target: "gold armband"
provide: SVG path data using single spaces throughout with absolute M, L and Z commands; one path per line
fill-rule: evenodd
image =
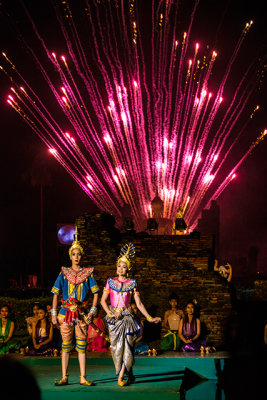
M 145 319 L 149 322 L 152 322 L 153 320 L 153 316 L 152 318 L 149 314 L 148 317 Z

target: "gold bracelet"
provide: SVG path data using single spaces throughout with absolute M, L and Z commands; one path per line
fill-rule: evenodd
M 113 314 L 109 312 L 108 314 L 107 312 L 107 316 L 110 318 L 114 317 L 113 316 Z
M 149 322 L 152 322 L 153 320 L 153 316 L 152 318 L 149 314 L 148 317 L 145 319 Z

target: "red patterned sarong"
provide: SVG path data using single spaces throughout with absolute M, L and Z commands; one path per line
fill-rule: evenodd
M 65 323 L 71 324 L 76 321 L 82 319 L 85 315 L 85 314 L 84 310 L 88 308 L 88 303 L 86 302 L 80 303 L 77 299 L 71 298 L 70 297 L 67 301 L 61 300 L 63 304 L 61 308 L 67 309 L 66 314 L 64 320 Z

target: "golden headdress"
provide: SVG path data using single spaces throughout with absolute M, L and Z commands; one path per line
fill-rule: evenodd
M 83 248 L 80 243 L 79 238 L 78 229 L 76 225 L 75 229 L 74 240 L 71 247 L 69 249 L 69 255 L 71 256 L 73 249 L 79 249 L 81 253 L 82 257 L 84 255 L 84 251 Z
M 128 271 L 129 270 L 131 269 L 131 262 L 133 259 L 135 255 L 135 248 L 133 244 L 131 243 L 126 243 L 121 249 L 120 254 L 117 260 L 117 266 L 121 261 L 126 263 Z

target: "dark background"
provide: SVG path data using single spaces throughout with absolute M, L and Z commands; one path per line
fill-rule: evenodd
M 96 207 L 69 175 L 47 151 L 46 147 L 31 129 L 11 107 L 7 105 L 6 100 L 10 85 L 4 74 L 0 74 L 0 91 L 1 179 L 0 214 L 1 233 L 0 240 L 0 262 L 2 277 L 0 286 L 7 285 L 7 279 L 11 277 L 19 279 L 28 274 L 39 273 L 40 265 L 40 198 L 41 186 L 43 191 L 44 247 L 45 284 L 49 285 L 57 274 L 60 248 L 57 238 L 57 228 L 59 224 L 74 223 L 76 217 L 85 212 L 96 212 Z M 237 172 L 237 178 L 227 187 L 218 200 L 221 212 L 221 228 L 220 237 L 221 243 L 220 262 L 231 261 L 235 275 L 242 273 L 238 266 L 239 259 L 247 257 L 251 246 L 258 248 L 258 257 L 257 270 L 267 274 L 267 209 L 266 205 L 267 187 L 267 162 L 266 158 L 267 144 L 266 139 L 256 147 Z M 266 47 L 265 6 L 263 1 L 244 2 L 238 1 L 211 1 L 205 0 L 200 2 L 190 39 L 215 48 L 218 52 L 218 75 L 224 67 L 246 22 L 252 19 L 254 24 L 246 39 L 234 68 L 233 77 L 239 79 L 245 64 L 254 58 L 266 56 Z M 34 69 L 31 63 L 26 62 L 21 44 L 15 40 L 15 32 L 9 30 L 2 13 L 0 33 L 0 50 L 7 52 L 26 75 L 34 75 Z M 55 43 L 55 47 L 59 46 L 58 31 L 51 28 L 51 14 L 48 0 L 42 0 L 36 2 L 26 1 L 38 18 L 44 30 L 46 25 L 48 41 Z M 259 104 L 261 108 L 249 126 L 248 136 L 255 140 L 266 127 L 266 82 L 263 82 L 254 99 L 255 105 Z M 190 15 L 192 2 L 182 1 L 179 23 L 182 32 L 184 28 L 184 15 Z M 3 1 L 1 9 L 6 5 L 17 12 L 19 1 Z M 28 28 L 24 28 L 26 37 L 30 34 Z M 35 86 L 36 91 L 43 90 Z

